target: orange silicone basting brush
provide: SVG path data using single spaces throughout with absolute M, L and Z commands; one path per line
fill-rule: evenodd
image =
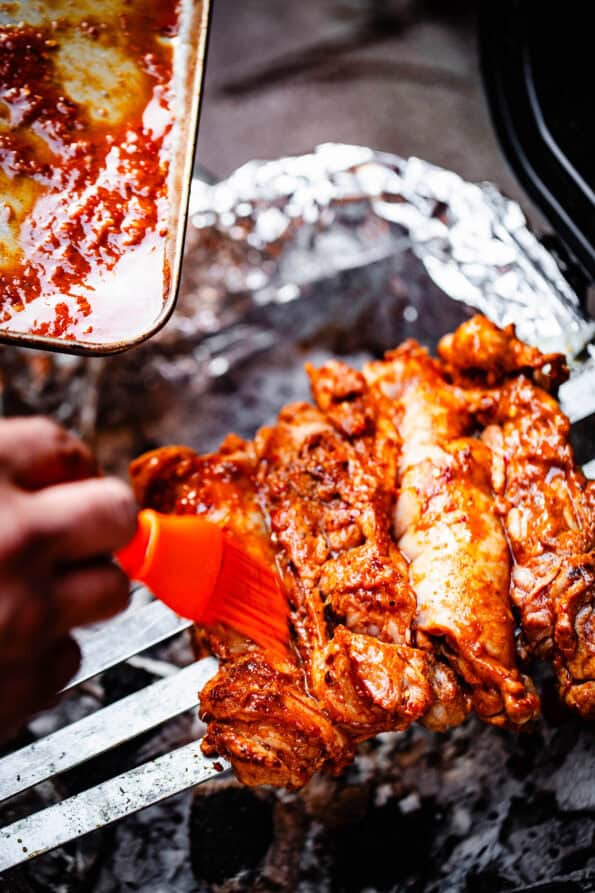
M 197 515 L 164 515 L 151 510 L 143 510 L 139 513 L 137 532 L 131 543 L 116 555 L 119 564 L 130 578 L 146 584 L 153 594 L 180 615 L 202 625 L 226 624 L 266 648 L 284 649 L 289 638 L 287 601 L 276 573 L 271 567 L 246 552 L 240 541 L 216 525 Z

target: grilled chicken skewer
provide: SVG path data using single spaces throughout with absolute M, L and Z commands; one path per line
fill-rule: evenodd
M 368 386 L 362 373 L 350 368 L 344 363 L 333 360 L 321 368 L 306 367 L 311 381 L 313 396 L 319 408 L 333 425 L 354 447 L 369 473 L 375 475 L 385 495 L 385 508 L 390 522 L 397 495 L 398 463 L 402 445 L 400 438 L 383 399 Z M 415 634 L 414 627 L 417 604 L 416 597 L 408 582 L 408 569 L 400 552 L 392 546 L 391 554 L 399 569 L 400 586 L 408 591 L 407 606 L 408 636 L 414 638 L 417 645 L 428 652 L 427 672 L 432 691 L 431 705 L 420 721 L 429 728 L 439 732 L 463 722 L 471 707 L 470 699 L 452 669 L 435 652 L 431 643 Z
M 260 463 L 258 484 L 270 524 L 293 609 L 293 623 L 310 688 L 333 721 L 346 729 L 358 741 L 382 731 L 404 728 L 427 712 L 432 697 L 425 653 L 411 646 L 411 622 L 416 604 L 407 584 L 406 568 L 390 538 L 385 491 L 360 460 L 355 450 L 314 407 L 302 403 L 284 408 L 275 427 L 260 431 L 255 442 Z
M 201 717 L 210 724 L 201 747 L 206 755 L 217 754 L 230 760 L 239 779 L 246 784 L 271 784 L 291 789 L 301 787 L 322 765 L 336 771 L 353 759 L 353 744 L 348 736 L 333 725 L 305 689 L 302 670 L 294 653 L 289 651 L 286 657 L 264 650 L 222 625 L 199 632 L 199 647 L 216 655 L 220 662 L 219 672 L 200 692 Z M 272 547 L 257 500 L 254 481 L 255 457 L 252 445 L 231 435 L 216 454 L 202 457 L 185 447 L 170 447 L 146 454 L 133 463 L 130 473 L 139 504 L 166 513 L 199 513 L 241 537 L 248 551 L 274 564 Z
M 409 577 L 417 598 L 417 628 L 435 642 L 472 691 L 473 707 L 481 718 L 493 724 L 521 726 L 538 715 L 539 701 L 530 682 L 517 670 L 514 640 L 514 622 L 509 602 L 509 555 L 505 534 L 496 512 L 490 488 L 490 450 L 471 435 L 472 421 L 463 395 L 445 381 L 439 363 L 415 342 L 407 342 L 381 362 L 368 364 L 363 372 L 371 387 L 380 392 L 403 440 L 399 464 L 400 492 L 395 511 L 395 533 L 399 546 L 409 563 Z
M 553 389 L 568 376 L 562 356 L 546 356 L 517 340 L 511 327 L 503 332 L 483 317 L 475 317 L 441 342 L 439 352 L 461 384 L 467 387 L 478 418 L 487 425 L 481 438 L 490 448 L 492 482 L 514 560 L 511 581 L 511 598 L 519 613 L 523 635 L 521 643 L 532 654 L 553 661 L 562 699 L 586 718 L 595 718 L 595 483 L 587 481 L 575 466 L 569 441 L 570 423 L 546 389 Z M 493 386 L 478 396 L 472 392 L 483 380 Z M 504 380 L 512 372 L 518 373 L 514 379 Z
M 140 458 L 131 469 L 140 503 L 160 511 L 199 512 L 241 537 L 249 550 L 279 567 L 290 600 L 295 642 L 286 659 L 266 652 L 222 626 L 197 632 L 200 643 L 220 658 L 221 671 L 201 692 L 201 714 L 209 723 L 204 752 L 229 757 L 241 781 L 299 787 L 319 768 L 337 772 L 352 759 L 356 743 L 381 731 L 405 728 L 416 719 L 437 730 L 462 722 L 472 706 L 484 721 L 521 729 L 538 714 L 539 702 L 531 682 L 517 668 L 512 603 L 518 608 L 528 651 L 553 658 L 564 699 L 588 717 L 593 701 L 593 492 L 573 468 L 566 421 L 543 388 L 554 388 L 566 373 L 562 356 L 546 356 L 480 318 L 468 323 L 441 343 L 441 362 L 412 341 L 358 372 L 337 361 L 309 371 L 317 408 L 304 403 L 284 408 L 274 426 L 259 432 L 253 445 L 231 436 L 216 455 L 202 457 L 178 447 Z
M 411 342 L 362 374 L 336 361 L 310 373 L 318 411 L 304 405 L 284 411 L 277 427 L 260 435 L 257 455 L 254 445 L 230 436 L 216 455 L 202 457 L 183 447 L 165 448 L 140 458 L 131 467 L 138 501 L 161 512 L 199 513 L 233 531 L 258 557 L 279 561 L 294 601 L 298 647 L 283 657 L 271 655 L 222 626 L 196 631 L 198 646 L 219 656 L 219 674 L 200 692 L 202 715 L 210 723 L 204 747 L 208 755 L 228 756 L 243 783 L 300 787 L 319 769 L 337 772 L 353 758 L 355 742 L 390 722 L 401 728 L 417 714 L 423 723 L 436 730 L 464 721 L 470 698 L 484 719 L 518 728 L 537 708 L 530 684 L 517 672 L 511 652 L 511 620 L 501 581 L 509 576 L 511 599 L 521 625 L 520 654 L 552 660 L 564 702 L 587 718 L 595 718 L 595 625 L 593 621 L 595 490 L 576 469 L 568 441 L 569 425 L 551 394 L 567 373 L 561 355 L 544 355 L 478 316 L 441 341 L 439 363 Z M 1 866 L 6 869 L 195 784 L 217 777 L 228 763 L 204 758 L 192 743 L 2 829 Z M 214 672 L 214 661 L 202 661 L 173 676 L 4 758 L 5 798 L 116 745 L 192 707 L 192 689 Z M 73 685 L 187 627 L 158 601 L 118 618 L 83 640 L 84 664 Z M 337 685 L 322 676 L 320 658 L 342 648 L 357 672 Z M 395 502 L 398 534 L 410 565 L 389 534 Z M 132 700 L 143 709 L 126 727 L 116 720 L 132 708 Z M 412 672 L 421 658 L 427 687 Z M 358 492 L 361 483 L 370 501 L 367 512 Z M 509 551 L 504 550 L 498 518 L 506 534 Z M 291 510 L 291 487 L 300 505 Z M 409 680 L 416 697 L 407 703 Z M 352 716 L 364 700 L 365 714 Z M 273 519 L 279 542 L 270 538 Z M 323 612 L 315 601 L 324 592 Z M 320 635 L 312 648 L 311 629 Z M 314 678 L 320 699 L 310 690 Z

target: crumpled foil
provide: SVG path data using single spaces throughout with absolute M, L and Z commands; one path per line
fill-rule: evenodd
M 252 161 L 216 186 L 195 182 L 191 202 L 191 221 L 207 240 L 214 233 L 240 248 L 241 268 L 226 271 L 220 284 L 231 294 L 251 291 L 254 304 L 285 303 L 298 299 L 305 285 L 358 266 L 365 266 L 410 248 L 424 266 L 430 280 L 449 298 L 485 314 L 500 326 L 515 322 L 520 337 L 546 351 L 564 351 L 571 360 L 579 354 L 592 338 L 595 328 L 582 313 L 577 297 L 562 275 L 553 258 L 529 230 L 521 208 L 490 184 L 468 184 L 456 174 L 416 158 L 404 159 L 362 147 L 324 143 L 311 154 L 265 162 Z M 227 318 L 224 300 L 215 325 Z M 264 256 L 269 262 L 263 266 L 259 261 Z
M 139 348 L 108 359 L 65 357 L 6 348 L 0 354 L 0 410 L 7 414 L 45 411 L 86 435 L 106 468 L 124 474 L 131 456 L 162 443 L 183 442 L 202 452 L 215 448 L 230 429 L 250 438 L 258 426 L 272 422 L 282 403 L 310 397 L 303 362 L 321 363 L 334 354 L 356 365 L 412 336 L 433 350 L 439 338 L 479 309 L 500 325 L 515 322 L 520 337 L 547 351 L 563 350 L 572 362 L 573 380 L 560 391 L 562 406 L 574 422 L 595 410 L 595 361 L 589 344 L 595 328 L 549 253 L 532 234 L 518 205 L 502 196 L 492 184 L 468 184 L 457 175 L 415 158 L 406 159 L 360 147 L 326 143 L 307 155 L 247 164 L 215 186 L 196 180 L 193 185 L 181 288 L 176 312 L 162 331 Z M 578 461 L 593 459 L 588 442 Z

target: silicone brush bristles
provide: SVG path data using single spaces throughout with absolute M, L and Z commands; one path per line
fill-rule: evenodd
M 289 614 L 287 600 L 282 590 L 278 576 L 272 568 L 246 552 L 241 543 L 226 533 L 223 537 L 223 549 L 219 575 L 211 597 L 198 623 L 208 625 L 223 623 L 251 639 L 263 647 L 282 651 L 286 650 L 289 639 Z
M 116 555 L 120 565 L 131 578 L 145 583 L 154 594 L 173 610 L 200 625 L 226 624 L 264 647 L 285 651 L 289 637 L 288 604 L 273 566 L 247 553 L 240 538 L 236 539 L 213 523 L 200 516 L 163 514 L 145 508 L 139 513 L 137 531 L 132 541 Z

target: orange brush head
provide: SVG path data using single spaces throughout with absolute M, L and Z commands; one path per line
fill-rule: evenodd
M 247 554 L 239 541 L 224 533 L 222 558 L 218 580 L 201 622 L 210 625 L 220 622 L 226 624 L 264 647 L 278 649 L 286 645 L 289 639 L 288 604 L 276 572 L 264 563 Z
M 146 584 L 157 597 L 179 614 L 201 625 L 226 624 L 264 647 L 283 651 L 289 639 L 288 603 L 275 570 L 262 561 L 247 553 L 240 542 L 211 522 L 194 515 L 163 515 L 151 510 L 142 510 L 139 515 L 137 533 L 131 543 L 117 554 L 117 558 L 123 569 L 130 577 Z

